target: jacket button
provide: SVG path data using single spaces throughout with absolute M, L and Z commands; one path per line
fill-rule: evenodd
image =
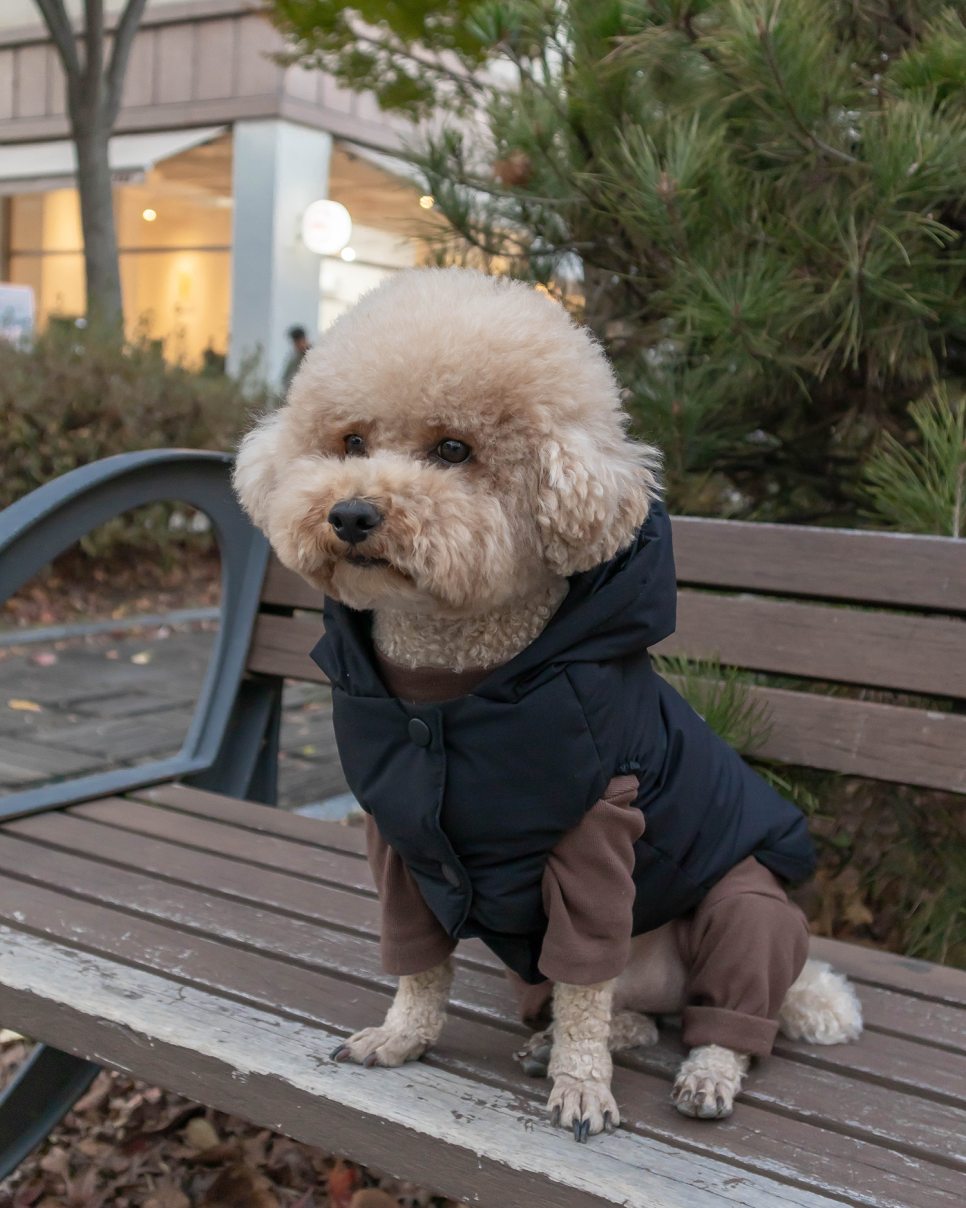
M 453 867 L 443 864 L 441 866 L 444 877 L 454 888 L 461 888 L 461 880 L 457 871 Z
M 414 744 L 420 747 L 425 747 L 429 745 L 431 741 L 431 732 L 427 724 L 419 718 L 412 718 L 408 724 L 408 733 L 411 740 Z

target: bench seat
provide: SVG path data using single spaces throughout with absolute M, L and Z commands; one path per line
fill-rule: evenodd
M 0 827 L 0 1021 L 70 1053 L 124 1071 L 309 1143 L 401 1175 L 459 1199 L 491 1206 L 675 1205 L 878 1205 L 948 1208 L 963 1205 L 966 1186 L 966 972 L 817 938 L 811 952 L 852 977 L 863 1004 L 868 1030 L 857 1044 L 824 1048 L 779 1039 L 774 1056 L 751 1073 L 731 1119 L 715 1123 L 686 1119 L 669 1102 L 670 1081 L 683 1052 L 672 1022 L 663 1027 L 659 1046 L 617 1058 L 614 1087 L 626 1127 L 581 1146 L 549 1124 L 543 1106 L 550 1084 L 525 1078 L 511 1055 L 525 1034 L 497 960 L 477 941 L 461 944 L 451 1013 L 440 1043 L 426 1059 L 398 1070 L 368 1070 L 329 1062 L 327 1053 L 351 1030 L 381 1022 L 396 980 L 380 971 L 377 906 L 360 830 L 178 785 L 166 785 L 13 820 Z

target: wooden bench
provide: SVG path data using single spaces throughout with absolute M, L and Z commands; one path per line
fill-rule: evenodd
M 525 1078 L 510 1054 L 524 1036 L 497 962 L 478 941 L 460 945 L 452 1011 L 440 1045 L 425 1060 L 392 1072 L 335 1065 L 326 1056 L 341 1036 L 382 1019 L 394 984 L 379 967 L 377 905 L 358 829 L 271 809 L 275 764 L 282 677 L 322 679 L 307 653 L 321 632 L 320 596 L 272 560 L 231 499 L 227 457 L 166 451 L 111 459 L 50 484 L 0 516 L 0 599 L 83 532 L 117 511 L 158 498 L 179 498 L 211 515 L 224 553 L 223 620 L 195 723 L 177 760 L 58 784 L 3 799 L 0 832 L 0 1023 L 44 1041 L 0 1103 L 0 1172 L 11 1169 L 76 1099 L 101 1065 L 112 1066 L 309 1143 L 481 1206 L 813 1206 L 837 1204 L 952 1208 L 966 1201 L 966 972 L 817 938 L 812 951 L 852 977 L 863 1002 L 867 1031 L 855 1045 L 825 1048 L 779 1040 L 774 1056 L 754 1070 L 732 1118 L 714 1124 L 683 1118 L 668 1101 L 670 1079 L 682 1051 L 670 1023 L 657 1047 L 618 1059 L 613 1086 L 626 1124 L 582 1147 L 545 1119 L 546 1083 Z M 966 686 L 966 543 L 950 540 L 678 518 L 674 525 L 681 594 L 679 631 L 663 649 L 713 655 L 742 667 L 848 685 L 963 701 Z M 774 722 L 766 754 L 795 763 L 959 791 L 966 789 L 966 717 L 930 699 L 924 707 L 763 687 Z

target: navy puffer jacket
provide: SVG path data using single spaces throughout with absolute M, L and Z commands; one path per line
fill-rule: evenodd
M 614 776 L 633 771 L 641 785 L 636 803 L 647 823 L 636 849 L 634 934 L 651 930 L 688 911 L 735 865 L 751 854 L 782 879 L 797 883 L 812 874 L 815 858 L 803 815 L 758 776 L 652 668 L 647 649 L 674 632 L 676 593 L 670 522 L 664 506 L 656 503 L 632 545 L 610 562 L 571 578 L 569 593 L 540 636 L 510 662 L 495 670 L 467 696 L 431 704 L 414 704 L 389 696 L 375 667 L 371 616 L 327 599 L 324 636 L 311 655 L 331 680 L 336 738 L 348 784 L 387 842 L 402 856 L 435 916 L 453 938 L 481 937 L 504 962 L 532 984 L 544 980 L 537 967 L 546 924 L 541 889 L 545 860 L 562 836 L 581 821 Z

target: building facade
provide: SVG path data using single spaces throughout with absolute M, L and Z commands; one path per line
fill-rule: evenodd
M 223 357 L 234 371 L 257 358 L 259 374 L 277 383 L 290 349 L 287 330 L 298 324 L 312 340 L 363 292 L 389 273 L 421 261 L 429 216 L 395 152 L 414 131 L 404 120 L 381 112 L 372 96 L 342 90 L 324 73 L 277 65 L 270 56 L 283 47 L 279 35 L 247 0 L 151 0 L 131 53 L 120 115 L 110 147 L 126 326 L 130 333 L 164 341 L 166 355 L 193 365 Z M 60 63 L 31 0 L 5 0 L 0 7 L 0 280 L 33 287 L 38 327 L 85 313 L 84 278 L 79 208 Z M 301 216 L 312 202 L 326 197 L 346 205 L 354 224 L 348 247 L 323 258 L 308 249 L 301 237 Z

